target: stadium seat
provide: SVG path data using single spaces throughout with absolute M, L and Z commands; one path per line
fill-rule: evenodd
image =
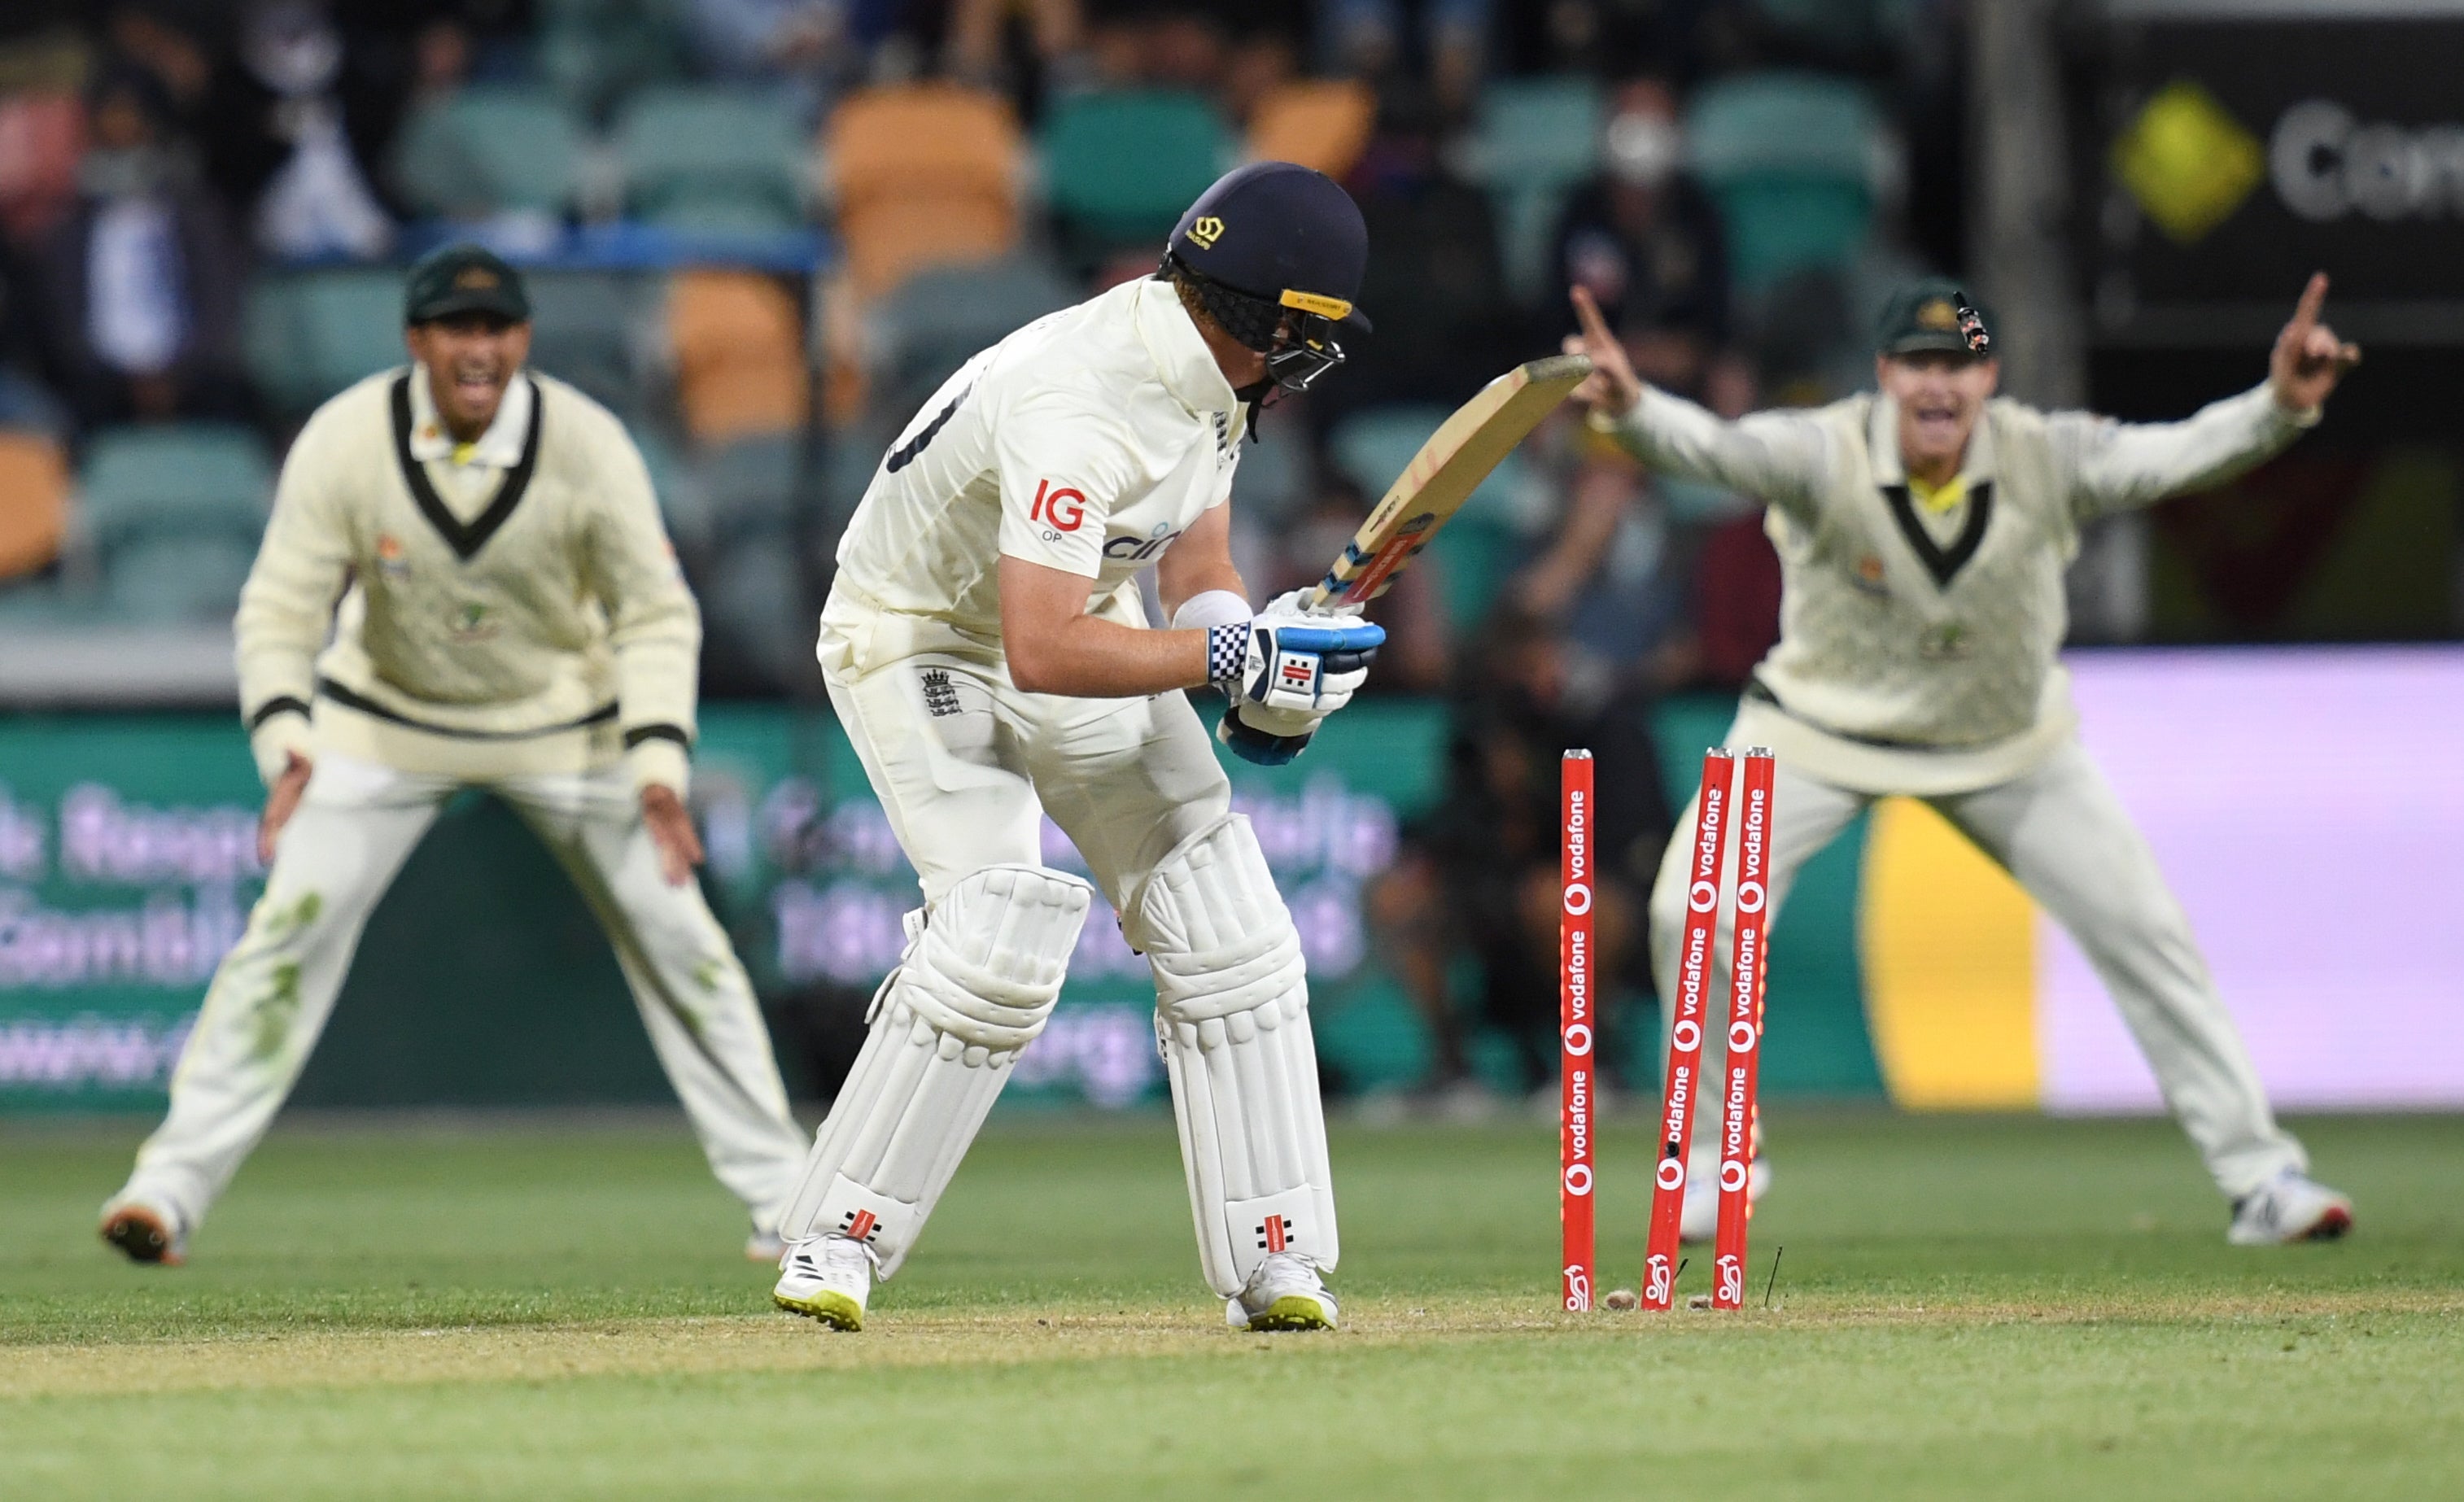
M 801 318 L 794 298 L 776 278 L 745 272 L 693 271 L 677 274 L 669 284 L 666 332 L 674 354 L 678 401 L 688 431 L 698 441 L 717 442 L 747 434 L 782 432 L 803 428 L 810 413 L 810 378 L 804 355 Z
M 1257 106 L 1250 123 L 1245 149 L 1250 159 L 1288 161 L 1310 166 L 1340 180 L 1357 164 L 1370 139 L 1375 117 L 1375 98 L 1371 88 L 1353 78 L 1290 81 L 1268 92 Z
M 747 536 L 788 532 L 796 520 L 803 479 L 803 447 L 799 439 L 781 434 L 740 438 L 704 453 L 696 466 L 700 488 L 708 502 L 712 532 L 725 544 Z
M 93 438 L 79 478 L 79 505 L 86 527 L 107 555 L 136 540 L 182 540 L 234 539 L 253 551 L 270 511 L 275 475 L 260 440 L 250 429 L 210 422 L 106 429 Z
M 1526 503 L 1530 477 L 1519 453 L 1512 453 L 1480 484 L 1463 509 L 1428 547 L 1436 563 L 1450 623 L 1458 631 L 1476 627 L 1529 547 L 1524 536 L 1534 521 Z M 1373 499 L 1381 496 L 1448 412 L 1437 407 L 1397 407 L 1374 409 L 1348 418 L 1331 433 L 1328 454 L 1335 469 Z
M 640 407 L 635 355 L 645 325 L 654 322 L 655 314 L 644 308 L 641 284 L 633 277 L 612 274 L 539 271 L 526 276 L 535 327 L 531 364 L 574 386 L 622 416 L 633 417 Z
M 1078 294 L 1047 262 L 1029 254 L 977 265 L 942 267 L 917 275 L 884 300 L 872 318 L 876 404 L 899 424 L 956 369 L 976 353 L 1034 320 L 1078 300 Z
M 572 120 L 553 96 L 538 88 L 506 84 L 473 84 L 416 108 L 404 125 L 393 154 L 396 186 L 410 206 L 423 212 L 463 219 L 483 218 L 513 210 L 560 216 L 572 207 L 577 189 L 581 139 Z
M 285 415 L 297 417 L 363 376 L 407 363 L 402 337 L 402 288 L 399 275 L 390 271 L 339 270 L 261 275 L 250 291 L 244 344 L 251 374 L 259 390 Z
M 885 456 L 896 429 L 890 419 L 884 420 L 831 433 L 822 463 L 820 491 L 821 518 L 825 532 L 833 537 L 844 530 Z
M 67 521 L 67 475 L 59 447 L 47 436 L 25 431 L 0 431 L 0 580 L 13 578 L 48 565 L 57 555 Z
M 1742 290 L 1759 293 L 1795 270 L 1849 267 L 1865 245 L 1871 226 L 1883 126 L 1863 89 L 1847 81 L 1810 75 L 1769 73 L 1728 78 L 1705 87 L 1688 107 L 1686 125 L 1691 165 L 1720 204 L 1727 227 L 1732 274 Z
M 231 620 L 256 551 L 254 542 L 235 536 L 186 538 L 156 537 L 133 542 L 106 554 L 101 601 L 111 618 L 133 623 L 224 622 Z
M 746 537 L 726 547 L 714 565 L 701 595 L 707 625 L 723 648 L 732 648 L 773 687 L 783 687 L 817 674 L 813 658 L 816 608 L 805 602 L 795 551 L 782 536 Z
M 1087 260 L 1135 243 L 1160 246 L 1182 210 L 1233 161 L 1233 146 L 1221 121 L 1202 95 L 1161 89 L 1085 94 L 1058 103 L 1043 135 L 1044 175 L 1048 199 L 1069 251 Z
M 803 145 L 793 107 L 776 95 L 720 85 L 669 85 L 647 89 L 624 104 L 613 139 L 624 167 L 628 211 L 649 222 L 695 230 L 792 230 L 803 221 Z
M 1501 248 L 1508 291 L 1519 300 L 1534 301 L 1545 290 L 1551 238 L 1571 191 L 1597 171 L 1603 103 L 1597 83 L 1580 77 L 1501 80 L 1491 84 L 1482 94 L 1472 142 L 1471 162 L 1493 200 L 1500 227 Z
M 1008 105 L 994 94 L 943 84 L 862 90 L 834 110 L 822 139 L 830 194 L 848 269 L 862 297 L 877 298 L 909 276 L 933 265 L 992 258 L 1011 249 L 1018 237 L 1018 185 L 1024 162 L 1023 141 Z
M 654 428 L 635 426 L 630 432 L 643 458 L 670 537 L 681 551 L 695 552 L 706 546 L 713 532 L 707 497 L 698 478 L 664 434 Z
M 542 0 L 536 53 L 539 70 L 561 103 L 579 120 L 604 121 L 616 101 L 637 89 L 677 77 L 687 52 L 675 0 Z

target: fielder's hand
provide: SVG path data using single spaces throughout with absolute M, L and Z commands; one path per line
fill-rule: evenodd
M 1589 290 L 1577 284 L 1570 295 L 1583 331 L 1563 340 L 1562 353 L 1586 355 L 1594 362 L 1594 373 L 1573 391 L 1573 398 L 1605 417 L 1622 417 L 1640 401 L 1643 385 L 1636 373 L 1623 343 L 1608 326 Z
M 639 795 L 644 824 L 657 851 L 663 876 L 671 886 L 681 886 L 691 880 L 693 870 L 703 862 L 704 851 L 691 818 L 674 789 L 655 783 L 642 788 Z
M 314 767 L 310 760 L 294 751 L 289 753 L 285 768 L 270 791 L 260 820 L 257 848 L 261 864 L 269 867 L 273 864 L 279 835 L 298 806 Z
M 2322 271 L 2310 277 L 2292 318 L 2278 335 L 2271 356 L 2270 383 L 2277 404 L 2288 412 L 2306 412 L 2321 406 L 2347 371 L 2359 364 L 2363 355 L 2357 345 L 2342 342 L 2319 318 L 2330 283 Z

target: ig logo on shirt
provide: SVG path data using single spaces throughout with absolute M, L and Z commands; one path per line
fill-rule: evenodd
M 1075 533 L 1083 524 L 1085 514 L 1085 497 L 1082 492 L 1072 487 L 1052 488 L 1050 480 L 1041 480 L 1030 509 L 1030 520 L 1045 522 L 1044 541 L 1058 541 L 1062 533 Z

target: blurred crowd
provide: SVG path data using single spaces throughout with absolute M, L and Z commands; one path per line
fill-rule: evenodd
M 1259 596 L 1312 580 L 1443 412 L 1513 362 L 1551 352 L 1573 326 L 1567 289 L 1589 287 L 1652 380 L 1726 412 L 1825 399 L 1868 378 L 1865 328 L 1894 280 L 1958 255 L 1961 115 L 1958 0 L 16 0 L 0 14 L 0 631 L 207 628 L 228 620 L 287 437 L 319 400 L 399 360 L 399 267 L 433 244 L 476 237 L 527 265 L 539 316 L 535 361 L 625 414 L 640 439 L 708 617 L 708 692 L 814 697 L 810 627 L 838 533 L 887 441 L 964 357 L 1034 317 L 1152 268 L 1177 212 L 1221 169 L 1253 156 L 1303 161 L 1343 180 L 1369 220 L 1373 264 L 1359 300 L 1378 325 L 1318 393 L 1269 411 L 1239 472 L 1237 555 Z M 1375 688 L 1451 696 L 1457 718 L 1444 817 L 1418 829 L 1373 915 L 1438 1023 L 1441 1075 L 1466 1067 L 1444 1003 L 1446 964 L 1468 944 L 1536 1075 L 1546 1018 L 1519 1015 L 1553 948 L 1518 873 L 1546 865 L 1558 748 L 1598 747 L 1602 784 L 1639 790 L 1609 819 L 1607 878 L 1639 895 L 1665 832 L 1645 718 L 1659 694 L 1740 682 L 1776 630 L 1777 565 L 1746 499 L 1647 476 L 1575 422 L 1561 421 L 1504 467 L 1382 607 L 1394 637 Z M 1612 890 L 1603 937 L 1630 959 Z

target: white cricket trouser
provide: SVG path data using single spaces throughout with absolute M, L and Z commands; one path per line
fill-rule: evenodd
M 300 806 L 279 837 L 275 863 L 241 940 L 220 964 L 172 1078 L 168 1116 L 142 1148 L 124 1197 L 170 1209 L 184 1228 L 195 1227 L 269 1125 L 310 1054 L 341 987 L 365 921 L 460 780 L 410 773 L 329 753 L 319 757 Z M 766 1229 L 798 1181 L 806 1140 L 792 1117 L 750 982 L 695 884 L 669 885 L 622 764 L 594 773 L 517 775 L 484 784 L 513 806 L 567 870 L 608 935 L 656 1053 L 686 1109 L 715 1174 Z
M 1116 913 L 1164 855 L 1229 812 L 1231 788 L 1196 710 L 1178 691 L 1139 698 L 1087 699 L 1023 693 L 1010 685 L 1004 669 L 976 657 L 930 652 L 905 656 L 860 674 L 848 666 L 825 622 L 821 654 L 830 699 L 931 905 L 970 872 L 1000 864 L 1042 865 L 1041 820 L 1047 811 L 1073 843 Z
M 2105 983 L 2148 1061 L 2168 1105 L 2228 1198 L 2239 1198 L 2286 1166 L 2307 1168 L 2300 1144 L 2277 1126 L 2253 1064 L 2213 983 L 2182 909 L 2167 885 L 2152 851 L 2081 743 L 2073 736 L 2029 774 L 1993 787 L 1924 799 L 2002 867 L 2071 934 Z M 1784 762 L 1776 769 L 1770 853 L 1770 892 L 1773 924 L 1798 870 L 1843 830 L 1877 796 L 1849 790 L 1793 772 Z M 1650 905 L 1655 981 L 1661 998 L 1675 996 L 1696 803 L 1689 801 L 1657 875 Z M 1715 998 L 1725 995 L 1732 903 L 1724 901 Z M 1706 1027 L 1705 1075 L 1716 1074 L 1724 1031 Z M 1735 836 L 1730 830 L 1728 882 L 1733 885 Z M 1785 982 L 1777 988 L 1785 1027 Z

